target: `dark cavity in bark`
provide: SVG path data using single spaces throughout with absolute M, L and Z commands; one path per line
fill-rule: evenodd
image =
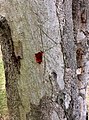
M 20 120 L 19 105 L 20 107 L 21 103 L 18 90 L 18 83 L 20 72 L 20 57 L 16 57 L 15 54 L 14 50 L 14 46 L 11 34 L 11 30 L 9 25 L 6 19 L 4 18 L 6 17 L 0 16 L 0 40 L 2 53 L 4 65 L 5 71 L 6 86 L 7 98 L 7 103 L 9 110 L 10 116 L 10 120 Z

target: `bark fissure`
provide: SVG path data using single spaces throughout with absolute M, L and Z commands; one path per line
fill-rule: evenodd
M 66 116 L 67 119 L 70 120 L 70 119 L 73 120 L 78 120 L 80 119 L 79 108 L 78 97 L 77 99 L 78 94 L 77 79 L 76 73 L 75 73 L 77 65 L 76 67 L 76 55 L 75 50 L 74 37 L 72 33 L 73 32 L 72 15 L 72 7 L 71 7 L 72 1 L 69 2 L 66 0 L 62 3 L 62 1 L 60 2 L 57 0 L 56 7 L 57 5 L 57 15 L 59 22 L 60 31 L 61 37 L 61 45 L 64 58 L 64 63 L 65 67 L 64 70 L 65 68 L 64 76 L 65 88 L 65 92 L 66 92 L 64 101 L 65 105 L 65 109 L 64 109 Z M 71 24 L 68 22 L 71 21 Z M 69 99 L 69 101 L 65 100 L 68 99 Z M 63 16 L 60 15 L 62 14 Z M 71 8 L 71 11 L 70 9 Z
M 14 47 L 14 46 L 11 34 L 10 26 L 9 26 L 7 21 L 4 17 L 0 16 L 0 37 L 1 47 L 3 58 L 4 65 L 5 71 L 6 87 L 7 99 L 7 103 L 9 110 L 10 116 L 10 120 L 20 120 L 19 105 L 20 107 L 21 103 L 18 90 L 18 83 L 20 71 L 20 58 L 19 56 L 15 56 Z
M 86 118 L 86 96 L 87 80 L 88 82 L 87 78 L 88 72 L 87 74 L 88 70 L 88 60 L 87 60 L 89 52 L 88 54 L 88 47 L 89 47 L 87 43 L 88 39 L 87 28 L 88 23 L 87 22 L 87 9 L 88 5 L 86 0 L 82 0 L 76 1 L 78 0 L 73 0 L 72 8 L 73 10 L 73 14 L 72 12 L 73 18 L 74 32 L 76 48 L 76 54 L 77 66 L 77 70 L 76 72 L 78 80 L 79 97 L 79 99 L 78 97 L 79 101 L 81 114 L 80 117 L 81 120 L 85 120 Z

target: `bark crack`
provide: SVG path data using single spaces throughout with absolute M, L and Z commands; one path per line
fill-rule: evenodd
M 61 2 L 63 1 L 56 0 L 56 13 L 58 18 L 60 31 L 61 41 L 61 47 L 63 55 L 64 65 L 65 69 L 64 67 L 64 75 L 65 89 L 64 87 L 65 94 L 64 103 L 66 107 L 64 107 L 64 113 L 66 117 L 69 120 L 71 119 L 75 120 L 79 120 L 80 116 L 79 115 L 79 109 L 78 96 L 78 92 L 77 79 L 76 74 L 75 72 L 77 67 L 76 64 L 76 55 L 75 50 L 76 52 L 74 41 L 73 31 L 72 16 L 72 9 L 71 4 L 72 6 L 72 1 L 67 1 Z M 67 100 L 66 96 L 69 96 Z M 71 23 L 68 22 L 71 21 Z M 68 117 L 69 115 L 70 117 L 70 118 Z M 70 21 L 69 19 L 70 17 Z
M 16 119 L 14 120 L 20 120 L 20 116 L 19 107 L 21 104 L 21 102 L 18 90 L 18 81 L 20 78 L 19 79 L 20 71 L 20 59 L 22 59 L 18 56 L 19 57 L 15 56 L 14 47 L 13 41 L 12 39 L 10 26 L 8 25 L 8 21 L 4 18 L 6 17 L 0 16 L 0 29 L 1 47 L 3 58 L 4 65 L 5 71 L 6 86 L 7 98 L 7 103 L 9 110 L 10 116 L 10 120 Z

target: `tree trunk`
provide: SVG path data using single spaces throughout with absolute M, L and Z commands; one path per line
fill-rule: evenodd
M 89 66 L 88 57 L 89 34 L 88 25 L 89 21 L 88 17 L 89 15 L 88 7 L 89 5 L 88 0 L 79 0 L 77 3 L 77 0 L 16 0 L 10 1 L 12 0 L 6 0 L 4 3 L 4 7 L 6 12 L 4 15 L 5 17 L 0 16 L 0 35 L 2 50 L 4 64 L 6 81 L 7 101 L 9 111 L 10 115 L 10 120 L 86 120 L 86 98 L 85 100 L 87 82 L 89 78 L 88 77 Z

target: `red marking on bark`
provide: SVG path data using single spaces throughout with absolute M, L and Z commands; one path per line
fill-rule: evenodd
M 35 54 L 35 58 L 37 63 L 41 64 L 42 60 L 43 52 L 42 51 Z

